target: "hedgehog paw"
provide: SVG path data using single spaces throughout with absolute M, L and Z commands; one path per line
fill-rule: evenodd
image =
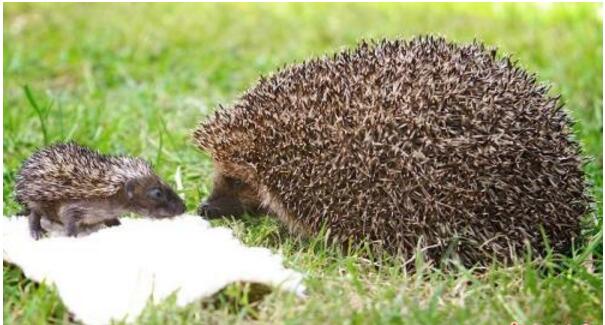
M 30 229 L 30 233 L 34 240 L 38 240 L 42 238 L 46 235 L 46 231 L 44 229 L 40 228 L 38 229 Z
M 115 219 L 106 220 L 104 223 L 105 226 L 108 227 L 112 227 L 121 225 L 121 221 L 120 223 L 119 219 L 115 218 Z

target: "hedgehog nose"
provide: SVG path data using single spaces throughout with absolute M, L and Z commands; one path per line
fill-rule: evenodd
M 185 213 L 186 209 L 186 206 L 184 204 L 180 204 L 178 208 L 178 214 L 182 214 Z
M 207 202 L 203 202 L 200 206 L 198 210 L 198 214 L 202 216 L 206 216 L 208 211 L 209 205 Z

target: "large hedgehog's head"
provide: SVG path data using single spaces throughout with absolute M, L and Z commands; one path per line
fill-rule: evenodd
M 249 139 L 242 130 L 231 124 L 225 125 L 228 121 L 224 116 L 222 107 L 210 120 L 200 126 L 194 133 L 194 139 L 201 148 L 209 152 L 213 156 L 215 169 L 212 194 L 198 206 L 198 214 L 212 219 L 227 216 L 239 217 L 245 213 L 256 214 L 262 211 L 261 202 L 253 167 L 242 158 L 243 150 L 248 144 L 241 143 Z
M 201 203 L 198 209 L 199 214 L 211 219 L 224 216 L 231 216 L 238 217 L 247 212 L 255 214 L 261 211 L 261 202 L 257 192 L 253 186 L 245 182 L 240 178 L 231 176 L 221 173 L 216 173 L 214 179 L 213 190 L 211 194 L 205 201 Z

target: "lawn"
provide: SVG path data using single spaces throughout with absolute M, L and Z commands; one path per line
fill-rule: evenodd
M 466 43 L 476 38 L 514 56 L 524 68 L 537 73 L 540 80 L 552 85 L 552 93 L 561 93 L 568 111 L 575 121 L 575 133 L 590 161 L 586 167 L 596 200 L 597 214 L 587 217 L 585 232 L 587 243 L 572 257 L 538 263 L 531 260 L 508 267 L 495 266 L 480 274 L 466 269 L 444 272 L 417 261 L 418 272 L 407 273 L 396 258 L 370 262 L 354 252 L 346 256 L 317 237 L 304 242 L 291 238 L 270 218 L 218 221 L 214 223 L 230 226 L 248 244 L 266 246 L 283 253 L 288 266 L 308 273 L 309 299 L 303 300 L 276 291 L 256 300 L 247 285 L 232 285 L 211 301 L 176 309 L 172 301 L 146 309 L 139 322 L 147 324 L 248 322 L 310 324 L 335 323 L 359 324 L 378 323 L 432 324 L 437 323 L 504 324 L 564 324 L 602 324 L 602 53 L 602 10 L 600 4 L 551 4 L 536 6 L 517 4 L 192 4 L 4 4 L 3 201 L 4 215 L 20 210 L 12 196 L 15 175 L 22 161 L 42 144 L 70 138 L 105 152 L 137 154 L 151 161 L 159 173 L 173 185 L 182 180 L 182 188 L 178 188 L 191 212 L 210 191 L 212 166 L 208 156 L 198 151 L 189 139 L 197 123 L 220 104 L 228 104 L 260 77 L 283 66 L 351 46 L 362 38 L 403 37 L 431 33 Z M 53 288 L 27 281 L 17 268 L 4 264 L 4 323 L 38 324 L 70 322 L 69 315 Z

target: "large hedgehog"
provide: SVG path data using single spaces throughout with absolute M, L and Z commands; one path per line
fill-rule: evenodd
M 508 262 L 531 249 L 534 255 L 545 254 L 545 239 L 555 252 L 566 252 L 580 232 L 580 220 L 590 207 L 578 144 L 571 139 L 570 123 L 558 98 L 548 95 L 548 87 L 537 82 L 535 76 L 512 64 L 508 57 L 498 58 L 495 49 L 487 49 L 480 43 L 457 45 L 441 38 L 422 37 L 406 41 L 362 42 L 357 48 L 290 67 L 260 81 L 229 108 L 221 108 L 195 131 L 194 137 L 199 147 L 212 155 L 216 171 L 213 194 L 200 206 L 200 214 L 210 217 L 264 211 L 278 218 L 297 234 L 317 234 L 324 226 L 332 238 L 344 244 L 366 242 L 390 252 L 411 255 L 419 246 L 432 261 L 446 256 L 459 258 L 464 264 L 486 264 L 494 260 Z

